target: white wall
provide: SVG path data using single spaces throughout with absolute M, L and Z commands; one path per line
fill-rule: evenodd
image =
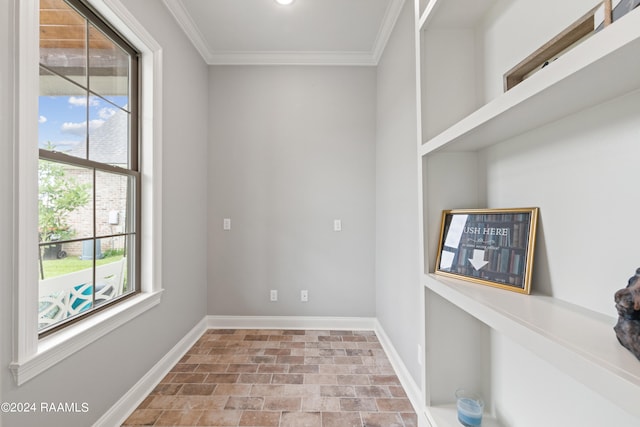
M 65 427 L 87 427 L 98 419 L 206 314 L 206 214 L 203 203 L 207 196 L 207 113 L 208 103 L 206 89 L 208 82 L 206 65 L 159 1 L 147 0 L 127 0 L 125 4 L 163 48 L 164 108 L 163 138 L 164 142 L 163 186 L 163 238 L 164 244 L 162 266 L 165 290 L 161 304 L 82 350 L 21 386 L 16 386 L 7 368 L 11 360 L 12 331 L 11 318 L 12 309 L 10 289 L 15 273 L 12 245 L 14 204 L 13 185 L 16 171 L 13 166 L 11 135 L 13 100 L 6 92 L 13 86 L 10 71 L 16 59 L 11 53 L 14 35 L 12 1 L 0 1 L 0 100 L 0 233 L 5 241 L 0 247 L 0 363 L 1 368 L 0 394 L 4 402 L 88 402 L 89 413 L 2 415 L 2 425 L 6 427 L 34 426 Z
M 374 260 L 375 252 L 375 69 L 370 67 L 222 66 L 211 66 L 209 74 L 209 128 L 210 134 L 209 173 L 209 273 L 208 313 L 214 315 L 375 316 Z M 309 290 L 309 302 L 301 304 L 298 293 L 303 289 Z M 269 302 L 269 289 L 279 290 L 279 302 Z M 343 231 L 333 232 L 333 219 L 341 219 Z M 222 231 L 223 218 L 231 218 L 232 230 Z
M 420 385 L 420 367 L 418 363 L 418 345 L 421 341 L 421 292 L 419 280 L 420 263 L 419 265 L 418 166 L 417 159 L 415 49 L 413 13 L 413 2 L 406 1 L 378 66 L 377 83 L 376 202 L 376 316 L 417 384 Z
M 534 290 L 615 318 L 617 314 L 613 297 L 615 292 L 625 286 L 640 264 L 636 247 L 640 232 L 635 225 L 640 204 L 637 194 L 636 160 L 640 155 L 640 114 L 637 108 L 640 104 L 640 91 L 630 94 L 515 138 L 507 144 L 499 144 L 486 152 L 488 192 L 488 203 L 492 206 L 540 206 L 540 224 L 533 280 Z
M 540 426 L 559 427 L 571 426 L 598 427 L 604 426 L 631 427 L 640 425 L 638 418 L 624 411 L 613 402 L 603 398 L 598 392 L 588 388 L 556 367 L 503 336 L 492 333 L 491 348 L 493 362 L 490 371 L 494 398 L 493 405 L 502 425 L 516 427 L 536 427 Z

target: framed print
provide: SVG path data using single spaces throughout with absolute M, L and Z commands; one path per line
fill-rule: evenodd
M 538 208 L 512 208 L 510 209 L 471 209 L 443 211 L 439 247 L 436 263 L 435 273 L 526 294 L 530 293 L 536 230 L 538 213 Z

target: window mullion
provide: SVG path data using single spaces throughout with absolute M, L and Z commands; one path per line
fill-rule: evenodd
M 101 171 L 130 176 L 138 177 L 141 175 L 137 171 L 120 167 L 79 158 L 64 153 L 43 149 L 39 149 L 39 157 L 42 159 L 78 166 L 95 169 Z

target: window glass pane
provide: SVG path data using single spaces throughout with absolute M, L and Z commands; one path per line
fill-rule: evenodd
M 68 256 L 60 258 L 47 257 L 47 250 L 52 245 L 41 245 L 41 254 L 39 262 L 40 279 L 39 284 L 39 298 L 38 305 L 39 331 L 55 325 L 60 322 L 83 312 L 93 307 L 93 257 L 84 258 L 80 256 Z M 92 247 L 93 239 L 77 242 L 80 247 Z
M 40 67 L 39 109 L 38 132 L 39 147 L 62 152 L 82 158 L 86 158 L 87 116 L 87 91 L 64 79 Z
M 133 197 L 132 190 L 134 181 L 134 177 L 100 171 L 96 171 L 96 236 L 108 236 L 133 232 L 130 219 L 133 215 L 132 203 Z
M 89 68 L 90 90 L 107 99 L 113 103 L 127 110 L 129 102 L 128 98 L 129 94 L 129 70 L 130 64 L 129 55 L 105 35 L 104 33 L 94 26 L 90 25 L 89 30 Z
M 93 236 L 93 172 L 89 169 L 39 159 L 38 175 L 39 193 L 38 197 L 39 219 L 39 231 L 40 243 L 62 244 L 57 250 L 57 258 L 65 258 L 59 251 L 63 251 L 67 255 L 80 255 L 79 243 L 63 243 L 69 240 Z
M 48 67 L 57 73 L 84 86 L 87 84 L 86 70 L 87 66 L 86 45 L 87 31 L 86 20 L 65 2 L 61 0 L 40 0 L 40 63 Z
M 101 304 L 106 304 L 122 295 L 136 291 L 137 261 L 136 211 L 138 200 L 136 177 L 127 175 L 132 159 L 137 160 L 136 134 L 131 135 L 131 114 L 136 114 L 137 94 L 130 93 L 131 76 L 138 76 L 131 69 L 137 62 L 126 42 L 100 24 L 100 18 L 81 2 L 74 0 L 40 0 L 40 59 L 38 141 L 40 152 L 38 175 L 39 239 L 39 331 L 44 333 L 54 330 L 68 319 L 88 313 Z M 118 166 L 123 173 L 112 173 L 109 166 Z
M 129 113 L 126 112 L 101 98 L 91 95 L 90 100 L 89 115 L 90 119 L 89 134 L 89 159 L 103 163 L 128 168 L 129 166 Z
M 127 267 L 125 236 L 114 237 L 99 239 L 98 253 L 103 257 L 96 267 L 96 287 L 95 304 L 99 305 L 115 298 L 121 295 L 125 292 L 126 285 Z
M 88 239 L 76 243 L 83 248 L 81 256 L 72 256 L 49 259 L 45 256 L 46 246 L 41 247 L 39 291 L 39 329 L 43 330 L 89 309 L 111 300 L 130 291 L 127 286 L 127 276 L 128 268 L 125 236 L 104 239 Z M 93 285 L 94 261 L 95 252 L 95 291 Z

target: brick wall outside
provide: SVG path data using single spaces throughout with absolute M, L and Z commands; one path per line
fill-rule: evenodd
M 106 236 L 125 232 L 125 226 L 127 219 L 127 208 L 126 204 L 127 188 L 127 177 L 120 175 L 97 171 L 96 175 L 95 194 L 96 222 L 96 236 Z M 69 214 L 67 219 L 75 233 L 72 238 L 90 238 L 93 234 L 93 200 L 90 200 L 86 205 Z M 94 188 L 91 171 L 84 169 L 71 169 L 66 172 L 80 184 L 87 183 L 91 185 L 90 193 L 93 197 Z M 101 239 L 101 252 L 114 249 L 124 249 L 125 237 L 118 237 Z M 63 248 L 69 256 L 82 256 L 83 242 L 64 243 Z M 110 224 L 110 214 L 113 221 L 113 212 L 117 212 L 117 224 Z

